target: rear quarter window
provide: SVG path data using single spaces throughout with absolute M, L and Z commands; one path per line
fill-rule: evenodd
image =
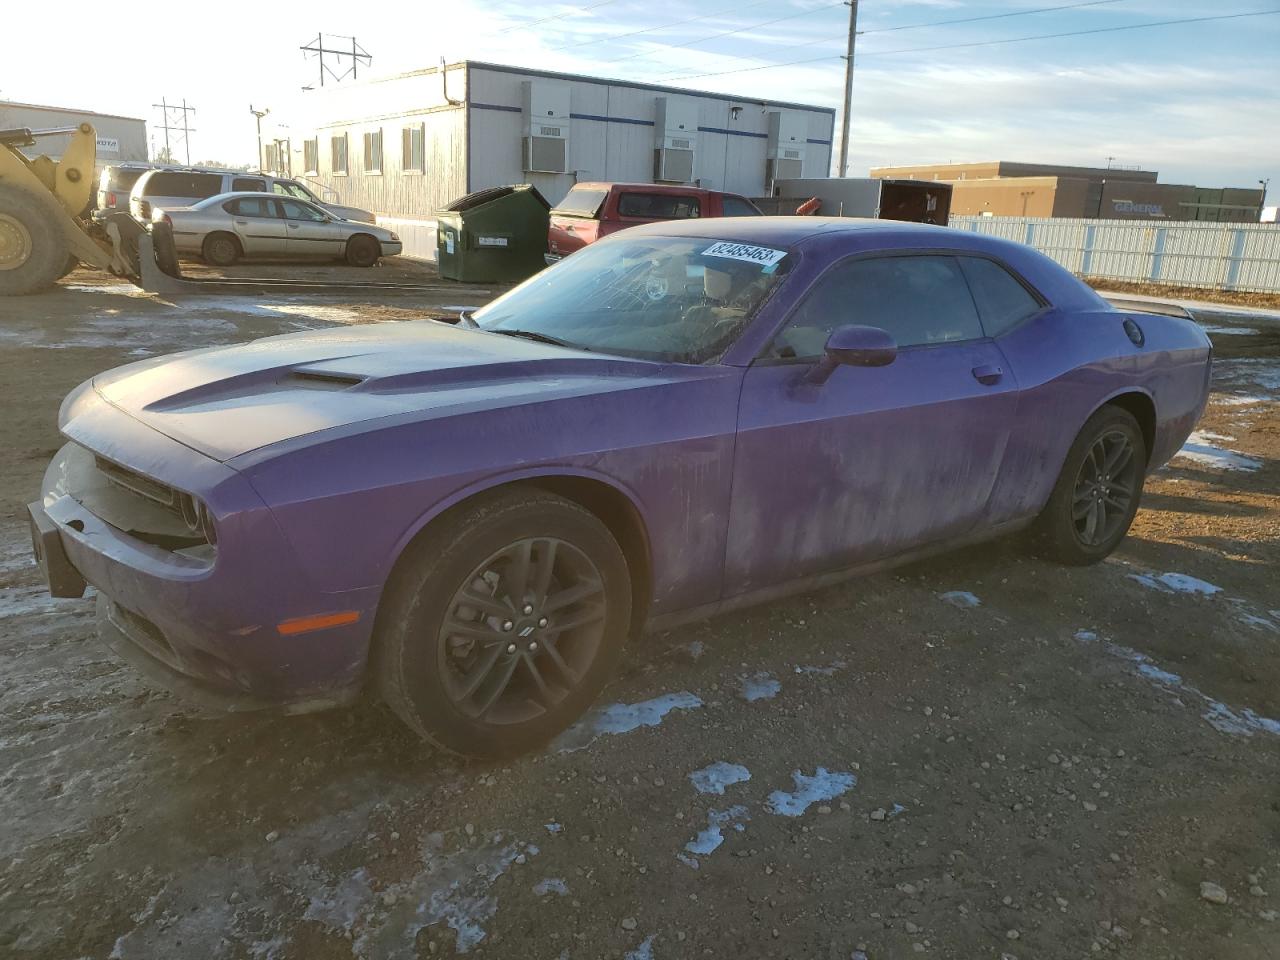
M 210 197 L 222 192 L 222 183 L 223 179 L 221 175 L 183 172 L 161 172 L 149 178 L 143 188 L 143 196 L 200 198 Z
M 1043 308 L 1044 302 L 1003 266 L 993 261 L 978 257 L 960 256 L 959 260 L 979 313 L 986 336 L 996 337 L 1011 329 Z

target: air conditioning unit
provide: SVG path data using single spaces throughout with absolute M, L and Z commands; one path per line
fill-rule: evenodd
M 771 186 L 778 180 L 802 178 L 807 142 L 807 117 L 802 113 L 786 110 L 769 112 L 766 159 L 766 183 Z
M 570 122 L 570 85 L 544 80 L 532 80 L 522 82 L 522 107 L 523 129 L 521 156 L 524 171 L 561 174 L 568 172 L 568 153 Z
M 653 179 L 657 182 L 690 183 L 694 182 L 694 172 L 697 136 L 698 103 L 691 98 L 670 96 L 655 98 L 655 142 Z

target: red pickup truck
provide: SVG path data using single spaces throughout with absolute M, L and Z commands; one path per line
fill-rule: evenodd
M 589 243 L 629 226 L 665 220 L 730 216 L 760 216 L 762 212 L 748 200 L 740 196 L 696 187 L 637 183 L 582 182 L 574 186 L 560 203 L 550 211 L 547 263 L 552 264 Z

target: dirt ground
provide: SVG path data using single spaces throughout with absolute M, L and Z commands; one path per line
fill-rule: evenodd
M 79 273 L 53 294 L 0 302 L 0 495 L 0 956 L 22 958 L 397 960 L 432 956 L 661 960 L 684 957 L 893 958 L 1277 958 L 1280 950 L 1280 322 L 1233 313 L 1203 316 L 1218 354 L 1211 408 L 1183 455 L 1150 478 L 1142 511 L 1118 555 L 1091 569 L 1065 569 L 1028 557 L 1016 542 L 998 543 L 633 643 L 623 671 L 589 718 L 548 751 L 505 764 L 464 763 L 428 752 L 375 703 L 310 717 L 206 716 L 138 678 L 95 640 L 90 601 L 49 600 L 31 564 L 23 510 L 58 444 L 54 417 L 62 396 L 93 373 L 143 355 L 336 324 L 401 320 L 489 296 L 459 287 L 432 297 L 159 299 Z

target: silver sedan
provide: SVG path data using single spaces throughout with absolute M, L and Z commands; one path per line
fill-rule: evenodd
M 213 265 L 228 266 L 243 258 L 342 259 L 353 266 L 370 267 L 381 257 L 399 255 L 403 247 L 396 233 L 373 224 L 344 220 L 308 201 L 253 192 L 224 193 L 184 207 L 156 208 L 151 220 L 170 224 L 178 255 L 197 255 Z

